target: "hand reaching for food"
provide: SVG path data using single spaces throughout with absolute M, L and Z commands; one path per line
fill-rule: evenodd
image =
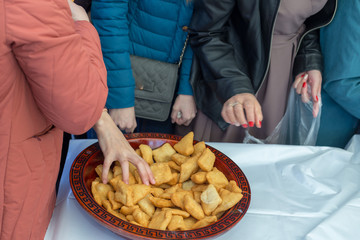
M 104 155 L 104 162 L 103 166 L 102 179 L 103 183 L 108 183 L 108 174 L 110 167 L 113 162 L 118 161 L 123 169 L 122 173 L 124 182 L 128 184 L 129 178 L 129 162 L 133 164 L 137 168 L 143 183 L 147 185 L 150 183 L 155 185 L 155 180 L 152 173 L 150 168 L 146 161 L 136 154 L 134 150 L 127 141 L 108 113 L 104 110 L 101 117 L 98 121 L 94 126 L 94 130 L 96 131 L 98 138 L 100 147 Z
M 153 229 L 175 231 L 179 230 L 183 231 L 195 229 L 207 226 L 217 221 L 229 209 L 236 205 L 243 197 L 243 191 L 234 180 L 229 180 L 224 173 L 215 166 L 216 155 L 202 142 L 194 143 L 194 135 L 191 131 L 179 141 L 173 145 L 166 143 L 154 149 L 147 145 L 141 143 L 136 150 L 142 156 L 147 159 L 157 183 L 151 186 L 144 185 L 137 175 L 137 170 L 130 170 L 132 176 L 128 185 L 121 180 L 121 168 L 115 163 L 109 174 L 110 179 L 108 184 L 101 183 L 99 177 L 103 176 L 103 165 L 98 165 L 95 169 L 98 176 L 91 184 L 91 192 L 96 202 L 101 205 L 110 213 L 127 222 Z

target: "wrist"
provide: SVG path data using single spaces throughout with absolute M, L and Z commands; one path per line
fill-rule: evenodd
M 99 119 L 95 124 L 93 127 L 97 134 L 100 134 L 102 132 L 105 127 L 107 122 L 108 122 L 109 118 L 111 119 L 111 118 L 108 113 L 106 108 L 104 108 Z

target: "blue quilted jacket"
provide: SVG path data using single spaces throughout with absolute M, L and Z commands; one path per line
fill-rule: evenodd
M 189 25 L 192 16 L 193 6 L 184 0 L 93 0 L 91 10 L 91 19 L 100 36 L 104 60 L 108 73 L 108 82 L 109 92 L 106 106 L 109 108 L 125 108 L 134 106 L 134 97 L 135 83 L 131 69 L 130 54 L 154 59 L 171 63 L 178 63 L 186 38 L 187 33 L 182 28 Z M 187 46 L 181 67 L 179 77 L 179 83 L 178 94 L 192 95 L 192 90 L 189 80 L 193 54 L 191 48 Z

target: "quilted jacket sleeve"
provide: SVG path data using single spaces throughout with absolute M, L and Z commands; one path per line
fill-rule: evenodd
M 189 81 L 191 69 L 193 54 L 193 52 L 188 43 L 187 45 L 180 70 L 178 95 L 179 94 L 188 95 L 193 95 L 193 93 L 191 85 Z
M 235 0 L 229 0 L 215 1 L 213 0 L 198 0 L 194 2 L 195 7 L 194 12 L 190 26 L 190 42 L 193 50 L 199 61 L 204 79 L 207 83 L 216 93 L 219 99 L 224 102 L 231 97 L 239 93 L 255 93 L 251 81 L 241 68 L 237 66 L 234 56 L 234 48 L 226 39 L 227 32 L 226 25 L 235 6 Z
M 108 73 L 107 83 L 109 88 L 109 93 L 106 105 L 109 109 L 118 108 L 125 108 L 134 106 L 134 101 L 135 81 L 132 74 L 129 52 L 129 40 L 128 33 L 129 33 L 127 17 L 128 9 L 128 0 L 120 0 L 116 1 L 108 0 L 92 0 L 91 17 L 93 23 L 99 34 L 105 63 Z
M 59 0 L 50 1 L 46 0 L 13 0 L 7 4 L 7 28 L 9 39 L 12 43 L 13 51 L 26 77 L 38 106 L 45 116 L 56 126 L 65 131 L 76 134 L 83 133 L 93 126 L 100 116 L 105 103 L 107 94 L 106 77 L 106 70 L 102 58 L 99 39 L 96 31 L 88 21 L 73 22 L 67 1 Z

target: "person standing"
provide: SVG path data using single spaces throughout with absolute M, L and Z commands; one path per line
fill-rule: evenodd
M 79 135 L 95 125 L 100 135 L 106 138 L 100 144 L 104 153 L 108 158 L 107 162 L 114 161 L 113 152 L 109 143 L 113 139 L 108 133 L 111 128 L 104 107 L 107 95 L 106 72 L 102 57 L 99 38 L 95 29 L 89 22 L 86 12 L 70 0 L 39 1 L 25 0 L 0 0 L 0 84 L 0 240 L 43 239 L 55 205 L 55 184 L 59 168 L 63 131 Z M 123 151 L 129 156 L 121 161 L 125 162 L 137 154 L 132 150 L 131 152 L 125 143 Z M 134 162 L 142 161 L 134 157 Z
M 169 1 L 165 0 L 147 1 L 130 0 L 113 2 L 98 0 L 93 0 L 91 6 L 91 19 L 100 36 L 105 64 L 108 71 L 108 80 L 109 94 L 106 105 L 112 118 L 119 128 L 127 133 L 135 132 L 151 132 L 174 133 L 174 124 L 181 125 L 189 125 L 196 114 L 196 108 L 189 79 L 193 53 L 191 49 L 187 44 L 179 71 L 178 86 L 173 102 L 171 112 L 166 121 L 158 121 L 142 118 L 136 118 L 135 105 L 135 82 L 131 67 L 130 54 L 169 63 L 179 63 L 187 36 L 186 29 L 190 22 L 193 10 L 192 3 L 188 3 L 187 0 Z
M 328 24 L 334 15 L 336 4 L 336 0 L 308 0 L 304 1 L 290 0 L 257 0 L 253 1 L 237 0 L 218 1 L 206 0 L 199 0 L 194 2 L 195 8 L 190 29 L 190 42 L 196 57 L 195 71 L 199 69 L 197 77 L 191 79 L 199 112 L 193 127 L 195 135 L 195 139 L 209 141 L 243 142 L 245 128 L 256 137 L 263 139 L 270 135 L 284 114 L 289 92 L 292 85 L 301 96 L 304 102 L 313 100 L 313 114 L 315 118 L 319 110 L 321 84 L 322 58 L 318 38 L 318 29 Z
M 319 132 L 318 134 L 317 145 L 322 146 L 328 146 L 344 148 L 353 135 L 357 132 L 360 122 L 360 111 L 359 107 L 360 97 L 360 46 L 358 42 L 360 35 L 360 28 L 358 23 L 360 19 L 360 2 L 355 0 L 339 0 L 338 5 L 337 12 L 331 24 L 320 30 L 320 41 L 321 47 L 324 57 L 324 82 L 322 92 L 323 106 Z

